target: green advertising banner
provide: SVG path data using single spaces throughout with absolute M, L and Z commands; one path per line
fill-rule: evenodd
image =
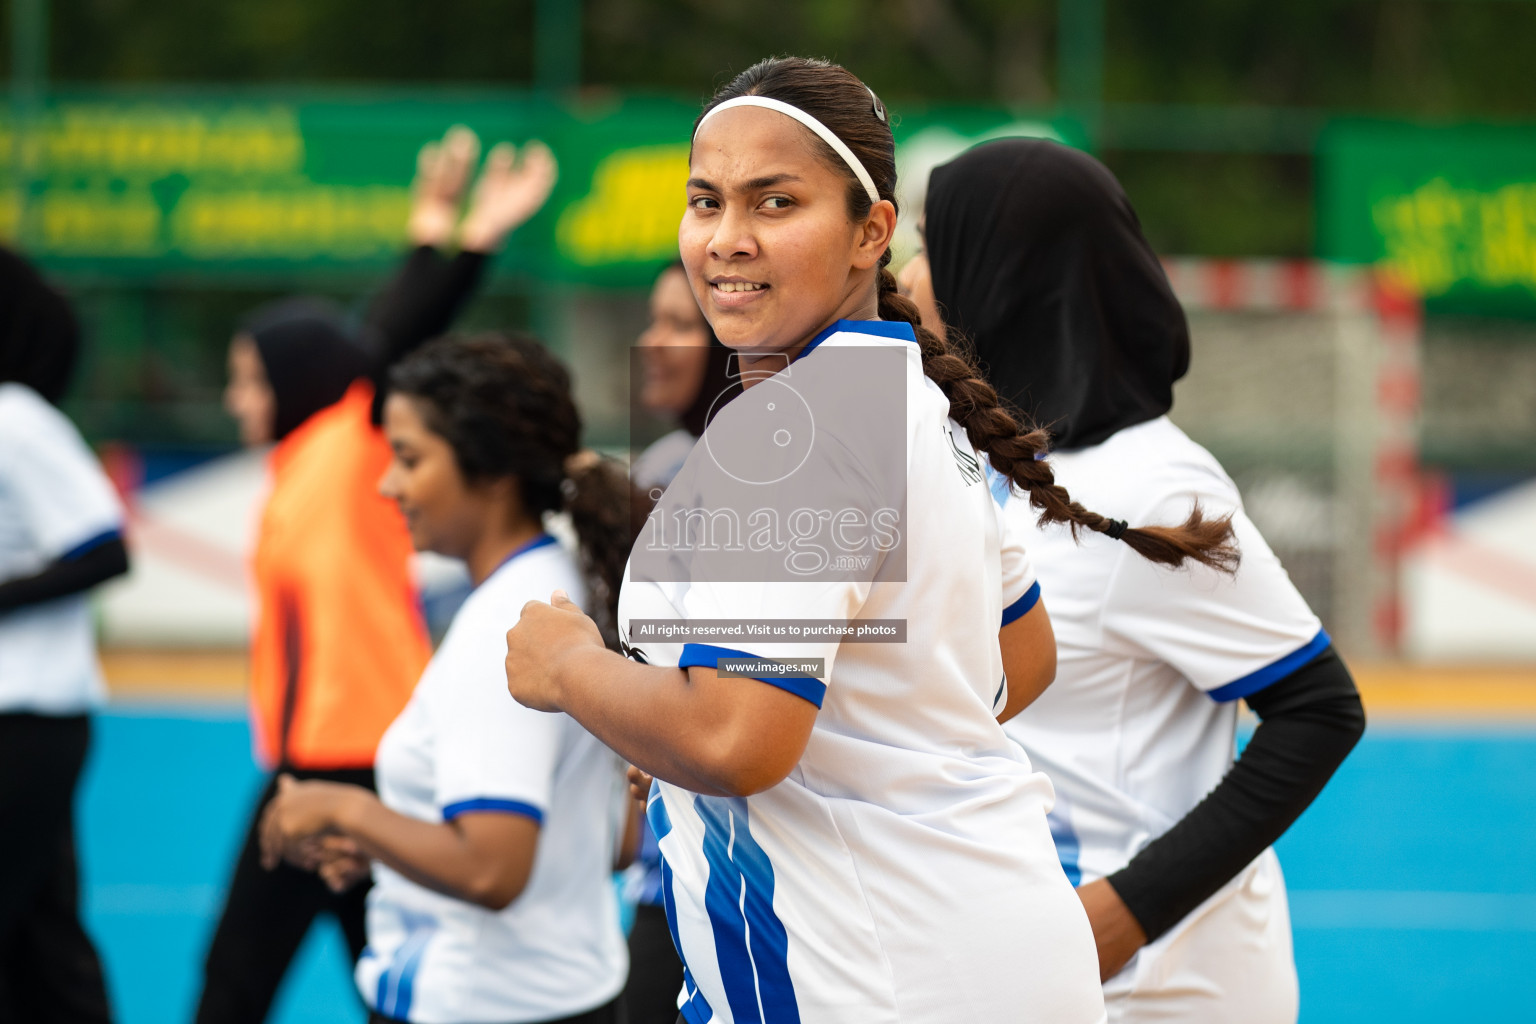
M 1318 157 L 1318 234 L 1320 255 L 1331 260 L 1378 264 L 1440 309 L 1529 313 L 1536 310 L 1536 127 L 1422 127 L 1392 124 L 1347 122 L 1330 126 L 1321 142 Z
M 502 272 L 537 280 L 623 286 L 647 284 L 658 263 L 674 256 L 690 127 L 698 105 L 673 98 L 621 95 L 562 104 L 523 92 L 435 92 L 426 93 L 308 94 L 186 92 L 57 94 L 28 114 L 0 113 L 0 154 L 12 155 L 0 171 L 0 235 L 57 272 L 109 275 L 125 279 L 239 274 L 288 278 L 311 271 L 374 273 L 397 257 L 402 240 L 417 149 L 457 122 L 475 128 L 485 144 L 541 138 L 553 148 L 560 163 L 560 181 L 546 210 L 516 233 L 497 265 Z M 1018 119 L 1005 110 L 970 109 L 906 112 L 896 127 L 905 173 L 925 181 L 927 167 L 981 138 L 1002 134 L 1045 135 L 1080 145 L 1081 133 L 1061 122 Z

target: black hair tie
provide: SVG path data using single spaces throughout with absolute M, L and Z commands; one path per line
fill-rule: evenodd
M 1128 528 L 1128 522 L 1124 520 L 1110 519 L 1103 533 L 1113 540 L 1120 540 Z

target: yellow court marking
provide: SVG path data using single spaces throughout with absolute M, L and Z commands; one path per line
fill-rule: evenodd
M 1536 667 L 1424 666 L 1387 663 L 1350 664 L 1369 714 L 1388 717 L 1536 721 Z M 248 684 L 248 653 L 240 649 L 119 649 L 104 651 L 101 659 L 113 697 L 215 698 L 220 699 L 243 698 Z
M 242 649 L 132 649 L 120 648 L 102 651 L 101 660 L 109 691 L 113 698 L 128 697 L 227 699 L 244 697 L 248 683 L 248 653 Z
M 1368 713 L 1390 717 L 1536 721 L 1536 666 L 1428 666 L 1393 664 L 1350 664 Z

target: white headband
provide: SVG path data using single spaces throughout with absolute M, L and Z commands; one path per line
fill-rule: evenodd
M 710 109 L 700 120 L 694 134 L 713 116 L 726 109 L 743 106 L 756 106 L 776 111 L 796 120 L 811 130 L 834 150 L 851 170 L 864 189 L 872 204 L 880 202 L 879 193 L 870 175 L 851 149 L 835 134 L 821 122 L 808 113 L 794 106 L 772 98 L 753 95 L 746 95 L 727 100 Z

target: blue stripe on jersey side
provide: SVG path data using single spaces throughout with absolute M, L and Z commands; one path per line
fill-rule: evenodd
M 59 561 L 68 561 L 76 559 L 104 544 L 122 537 L 121 530 L 116 528 L 102 532 L 76 545 L 59 556 Z
M 1081 849 L 1081 843 L 1070 822 L 1068 811 L 1062 802 L 1058 801 L 1057 805 L 1047 815 L 1047 821 L 1057 852 L 1059 861 L 1070 883 L 1075 887 L 1081 883 L 1081 872 L 1079 864 Z
M 729 852 L 742 873 L 744 894 L 749 886 L 762 894 L 760 900 L 744 899 L 743 907 L 748 925 L 749 948 L 757 974 L 758 991 L 765 1022 L 799 1022 L 798 1006 L 787 964 L 788 941 L 787 931 L 772 906 L 775 884 L 772 863 L 751 833 L 747 801 L 739 798 L 731 801 L 736 814 L 734 843 Z
M 397 989 L 396 1008 L 393 1015 L 402 1020 L 408 1020 L 413 1000 L 414 979 L 423 958 L 427 944 L 427 938 L 424 937 L 401 966 L 399 984 Z
M 678 666 L 684 669 L 695 666 L 718 668 L 718 661 L 723 658 L 737 658 L 759 660 L 772 660 L 751 653 L 711 645 L 690 643 L 685 645 Z M 825 696 L 826 684 L 820 680 L 809 677 L 752 677 L 759 681 L 775 686 L 821 707 Z
M 1320 630 L 1311 641 L 1289 654 L 1256 671 L 1208 692 L 1209 697 L 1218 702 L 1228 702 L 1254 694 L 1305 666 L 1331 645 L 1331 639 L 1325 630 Z
M 664 854 L 660 852 L 660 842 L 672 831 L 672 824 L 657 783 L 653 780 L 651 790 L 648 796 L 646 812 L 647 821 L 655 837 L 661 859 L 662 889 L 662 900 L 674 946 L 680 959 L 685 959 L 679 936 L 673 884 L 673 874 Z
M 714 1011 L 705 998 L 685 966 L 683 993 L 686 997 L 680 1009 L 680 1015 L 687 1024 L 710 1024 L 714 1019 Z
M 402 923 L 406 925 L 407 935 L 392 956 L 390 965 L 379 976 L 375 996 L 375 1009 L 380 1015 L 400 1020 L 407 1020 L 413 997 L 414 979 L 429 941 L 437 930 L 437 921 L 429 916 L 402 912 Z
M 986 475 L 990 492 L 998 506 L 1005 506 L 1012 495 L 1012 479 L 998 472 L 988 463 L 986 467 Z
M 709 868 L 705 902 L 714 937 L 717 961 L 733 1020 L 739 1024 L 799 1024 L 798 1006 L 787 965 L 787 932 L 773 908 L 774 876 L 770 861 L 751 835 L 746 799 L 694 796 L 694 806 L 705 826 L 704 851 Z
M 488 812 L 514 814 L 530 818 L 537 824 L 542 825 L 544 813 L 541 808 L 526 802 L 501 798 L 479 797 L 455 802 L 442 808 L 442 818 L 446 823 L 466 813 L 477 812 Z
M 1025 615 L 1038 603 L 1041 593 L 1040 583 L 1036 581 L 1021 597 L 1004 609 L 1001 620 L 1001 627 L 1005 627 Z
M 666 860 L 665 855 L 661 853 L 662 900 L 675 950 L 684 964 L 684 982 L 683 993 L 687 996 L 680 1010 L 682 1017 L 691 1024 L 708 1024 L 713 1017 L 713 1011 L 689 973 L 679 936 L 672 870 Z M 671 833 L 672 825 L 657 783 L 653 782 L 647 801 L 646 817 L 659 849 L 661 840 Z

